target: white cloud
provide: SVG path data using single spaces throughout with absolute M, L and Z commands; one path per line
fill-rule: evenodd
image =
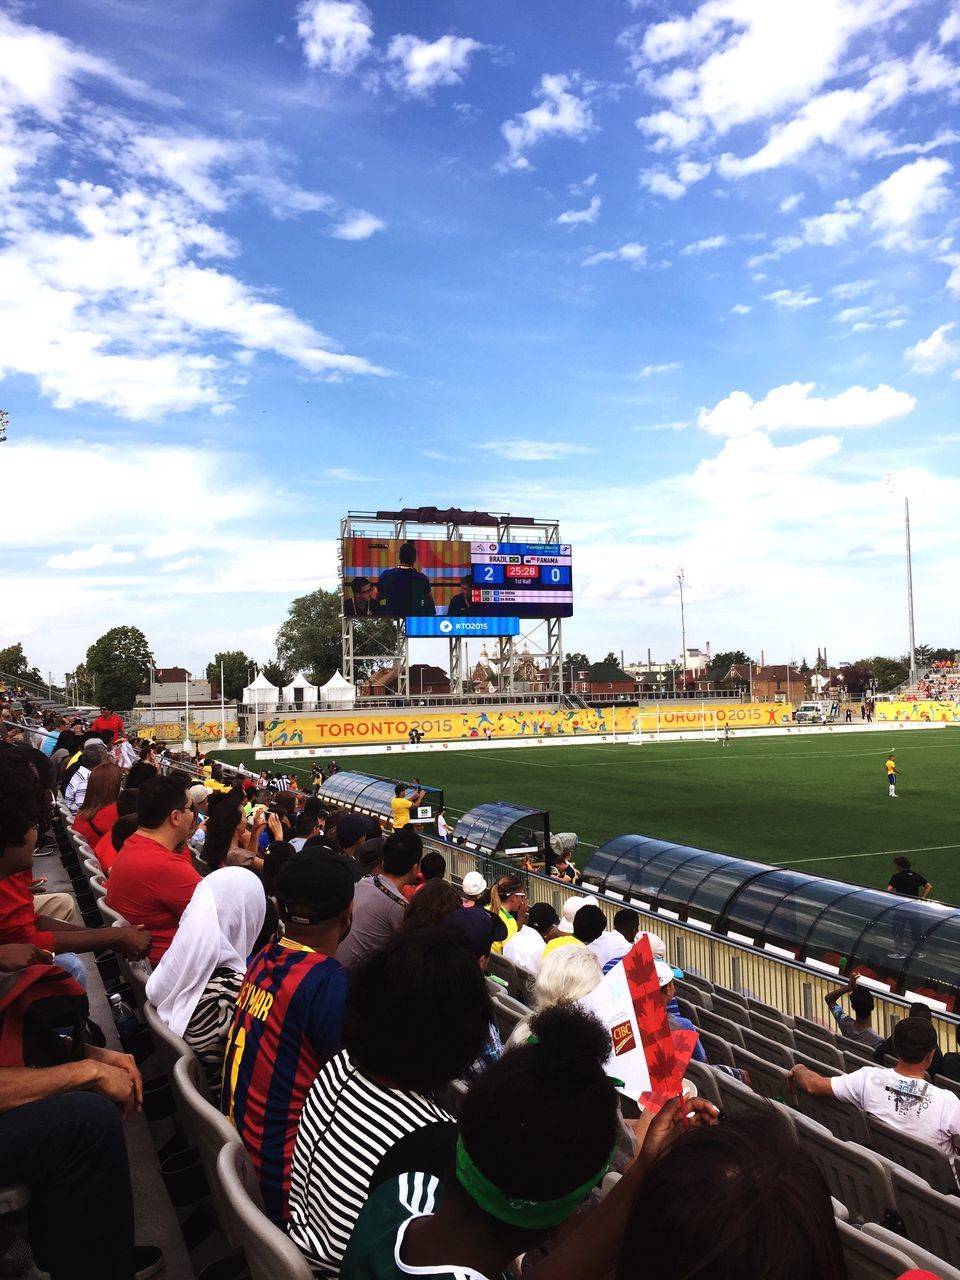
M 385 229 L 386 224 L 382 219 L 363 211 L 356 211 L 334 227 L 330 233 L 334 238 L 350 241 L 358 241 L 367 239 L 378 231 Z
M 583 195 L 596 186 L 598 175 L 595 171 L 580 182 L 571 184 L 568 189 L 571 195 L 578 196 Z
M 805 197 L 802 193 L 796 193 L 782 199 L 778 207 L 781 213 L 788 214 L 796 209 Z
M 564 211 L 553 220 L 556 225 L 569 226 L 584 224 L 594 224 L 598 219 L 602 202 L 600 196 L 596 195 L 591 198 L 588 207 L 581 209 Z
M 809 294 L 808 288 L 804 287 L 801 291 L 782 288 L 763 296 L 765 300 L 772 302 L 780 309 L 795 310 L 803 309 L 820 302 L 821 298 Z
M 718 234 L 686 245 L 681 252 L 685 255 L 696 255 L 729 246 L 730 242 L 727 236 L 723 234 Z
M 636 268 L 645 264 L 647 251 L 647 247 L 635 242 L 627 242 L 616 249 L 608 251 L 595 252 L 584 259 L 581 265 L 585 267 L 591 267 L 603 263 L 616 261 L 629 263 Z
M 592 453 L 593 449 L 580 444 L 519 438 L 487 442 L 480 445 L 481 449 L 494 453 L 506 460 L 520 462 L 552 461 L 556 459 Z
M 640 184 L 650 190 L 653 194 L 660 195 L 672 200 L 680 199 L 685 193 L 687 188 L 685 184 L 673 178 L 668 174 L 660 170 L 642 170 L 638 176 Z
M 938 33 L 939 43 L 946 44 L 960 40 L 960 6 L 954 5 L 941 24 Z
M 652 24 L 632 38 L 626 32 L 624 42 L 632 51 L 632 64 L 649 92 L 667 101 L 668 109 L 640 119 L 639 127 L 672 146 L 684 146 L 710 129 L 721 136 L 735 126 L 763 119 L 810 100 L 811 96 L 837 72 L 851 39 L 862 31 L 874 31 L 903 5 L 904 0 L 781 0 L 776 5 L 757 0 L 706 0 L 689 16 Z M 684 64 L 665 71 L 663 65 L 684 58 Z
M 890 237 L 897 237 L 909 229 L 924 215 L 939 211 L 947 201 L 949 192 L 943 180 L 953 167 L 943 158 L 922 158 L 903 166 L 862 196 L 857 203 L 876 229 L 888 232 L 888 243 L 895 243 Z
M 927 338 L 906 349 L 904 356 L 909 362 L 914 373 L 931 374 L 948 365 L 960 363 L 960 342 L 947 336 L 956 328 L 956 322 L 942 324 Z
M 712 164 L 708 162 L 699 162 L 688 160 L 681 160 L 677 166 L 677 178 L 684 186 L 689 186 L 701 181 L 708 176 L 712 169 Z
M 960 254 L 952 253 L 947 253 L 939 260 L 951 268 L 950 274 L 947 280 L 945 287 L 952 295 L 960 297 Z
M 741 436 L 754 432 L 804 429 L 837 430 L 872 427 L 904 416 L 912 411 L 916 404 L 915 398 L 883 383 L 873 390 L 856 385 L 832 397 L 821 398 L 810 395 L 816 384 L 795 382 L 772 389 L 761 401 L 756 401 L 746 392 L 734 391 L 711 409 L 700 409 L 697 424 L 710 434 L 721 436 Z
M 735 304 L 731 309 L 731 314 L 740 315 L 744 315 L 749 314 L 752 310 L 752 306 L 745 304 Z
M 471 56 L 485 46 L 471 38 L 446 34 L 431 43 L 408 33 L 392 37 L 386 52 L 386 59 L 397 64 L 390 74 L 391 83 L 415 96 L 425 96 L 437 87 L 460 84 L 468 71 Z
M 306 61 L 313 68 L 338 74 L 349 74 L 371 51 L 373 36 L 372 16 L 366 5 L 359 0 L 303 0 L 298 9 L 297 30 L 302 42 Z
M 682 368 L 682 362 L 668 362 L 670 363 L 652 364 L 648 364 L 642 367 L 638 372 L 636 376 L 639 378 L 644 379 L 657 375 L 673 372 Z
M 862 279 L 853 281 L 840 283 L 831 287 L 828 291 L 831 296 L 839 300 L 847 300 L 856 298 L 876 287 L 878 281 L 871 279 Z
M 508 151 L 499 166 L 502 170 L 525 170 L 531 167 L 525 153 L 545 138 L 562 137 L 584 140 L 594 128 L 590 106 L 584 97 L 579 97 L 572 91 L 576 84 L 575 77 L 563 74 L 543 74 L 533 96 L 541 100 L 537 105 L 501 125 L 501 133 L 508 145 Z
M 183 572 L 198 565 L 201 561 L 201 557 L 194 555 L 187 555 L 174 560 L 163 563 L 160 567 L 160 572 L 166 574 Z
M 48 567 L 61 570 L 84 570 L 106 566 L 132 563 L 137 557 L 131 552 L 115 552 L 109 544 L 99 543 L 84 549 L 78 549 L 72 552 L 51 555 L 46 562 Z
M 905 143 L 886 147 L 878 153 L 882 156 L 892 156 L 904 154 L 911 154 L 924 155 L 934 150 L 953 145 L 960 141 L 960 132 L 952 129 L 941 129 L 931 138 L 921 143 Z

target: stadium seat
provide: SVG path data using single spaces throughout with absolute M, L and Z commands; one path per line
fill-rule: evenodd
M 746 1005 L 727 998 L 719 992 L 715 992 L 712 998 L 712 1011 L 716 1014 L 727 1018 L 739 1026 L 748 1028 L 752 1025 L 749 1011 Z
M 932 1253 L 917 1244 L 878 1224 L 868 1223 L 862 1227 L 863 1234 L 888 1246 L 891 1250 L 903 1253 L 908 1257 L 915 1268 L 929 1272 L 940 1280 L 960 1280 L 960 1271 Z
M 489 973 L 505 981 L 507 993 L 515 1000 L 526 1005 L 530 1004 L 530 997 L 533 978 L 507 958 L 496 954 L 491 954 L 488 961 L 488 969 Z
M 235 1231 L 234 1220 L 225 1203 L 225 1198 L 217 1167 L 217 1157 L 225 1145 L 240 1146 L 240 1141 L 236 1129 L 227 1117 L 214 1105 L 199 1061 L 193 1055 L 177 1059 L 173 1069 L 173 1089 L 180 1114 L 190 1118 L 185 1127 L 198 1152 L 221 1228 L 229 1243 L 236 1248 L 241 1242 Z
M 827 1066 L 831 1066 L 838 1070 L 842 1071 L 845 1065 L 842 1056 L 834 1044 L 808 1034 L 804 1031 L 798 1028 L 794 1031 L 794 1040 L 795 1048 Z
M 854 1105 L 842 1102 L 833 1097 L 817 1096 L 798 1090 L 797 1099 L 799 1111 L 824 1126 L 836 1137 L 843 1141 L 853 1142 L 865 1147 L 872 1145 L 865 1115 L 860 1109 Z
M 305 1258 L 283 1230 L 273 1224 L 266 1216 L 261 1193 L 250 1158 L 240 1142 L 232 1142 L 223 1147 L 217 1160 L 217 1175 L 229 1224 L 229 1238 L 243 1249 L 252 1280 L 313 1280 L 313 1273 Z
M 896 1193 L 886 1167 L 873 1152 L 857 1143 L 841 1141 L 824 1127 L 800 1113 L 796 1120 L 796 1129 L 800 1143 L 821 1170 L 830 1191 L 847 1209 L 853 1221 L 882 1222 L 897 1211 Z
M 912 1262 L 907 1255 L 868 1235 L 848 1223 L 837 1221 L 837 1229 L 840 1235 L 847 1272 L 847 1280 L 893 1280 L 912 1269 Z
M 681 1015 L 694 1023 L 698 1028 L 700 1025 L 699 1013 L 702 1007 L 695 1004 L 682 997 L 677 996 L 676 999 Z
M 834 1045 L 843 1056 L 848 1054 L 860 1060 L 861 1065 L 875 1065 L 873 1046 L 854 1040 L 848 1037 L 839 1036 L 835 1038 Z
M 724 1037 L 702 1029 L 698 1032 L 700 1040 L 710 1063 L 727 1065 L 733 1067 L 735 1066 L 731 1044 Z
M 850 1052 L 847 1048 L 841 1048 L 841 1055 L 844 1065 L 844 1073 L 852 1073 L 861 1069 L 866 1066 L 877 1065 L 858 1054 Z
M 822 1075 L 829 1076 L 836 1076 L 842 1074 L 837 1068 L 831 1067 L 817 1059 L 813 1058 L 808 1054 L 796 1049 L 794 1051 L 794 1059 L 795 1063 L 804 1065 Z
M 719 1090 L 717 1083 L 720 1073 L 714 1072 L 708 1064 L 690 1060 L 685 1071 L 685 1077 L 693 1082 L 697 1087 L 698 1095 L 718 1107 L 722 1106 Z
M 700 1025 L 704 1031 L 708 1031 L 724 1040 L 728 1044 L 744 1044 L 743 1034 L 748 1028 L 743 1028 L 729 1019 L 710 1010 L 702 1009 L 700 1017 Z
M 777 1008 L 757 997 L 743 993 L 747 1001 L 747 1005 L 753 1015 L 754 1011 L 765 1017 L 772 1018 L 784 1022 L 788 1027 L 792 1025 L 790 1019 Z
M 835 1041 L 834 1031 L 818 1022 L 799 1015 L 794 1015 L 794 1030 L 802 1031 L 809 1035 L 814 1036 L 831 1044 Z
M 713 983 L 697 974 L 689 970 L 685 970 L 683 980 L 687 985 L 695 987 L 704 992 L 712 996 L 714 992 L 715 988 Z
M 505 991 L 497 991 L 493 998 L 493 1010 L 497 1028 L 504 1043 L 508 1040 L 516 1026 L 531 1016 L 531 1010 L 510 997 Z
M 770 1039 L 756 1031 L 745 1028 L 742 1033 L 742 1039 L 743 1047 L 764 1060 L 788 1070 L 794 1065 L 793 1051 L 786 1046 Z
M 712 996 L 694 984 L 689 983 L 685 980 L 677 979 L 675 983 L 676 992 L 690 1002 L 712 1010 Z
M 145 1000 L 142 1011 L 154 1045 L 154 1051 L 161 1066 L 166 1073 L 172 1076 L 176 1062 L 182 1057 L 194 1057 L 193 1051 L 181 1037 L 172 1032 L 160 1018 L 154 1005 Z
M 756 1093 L 764 1098 L 780 1102 L 791 1108 L 796 1106 L 795 1095 L 789 1086 L 787 1069 L 734 1044 L 732 1048 L 735 1064 L 739 1068 L 748 1072 L 752 1086 Z
M 118 927 L 129 927 L 129 922 L 104 901 L 99 908 L 106 925 Z
M 753 1030 L 763 1035 L 768 1039 L 792 1049 L 794 1045 L 793 1031 L 785 1022 L 767 1016 L 756 1011 L 751 1011 L 751 1025 Z
M 958 1187 L 950 1161 L 937 1146 L 923 1141 L 868 1114 L 866 1120 L 870 1135 L 870 1145 L 909 1171 L 926 1180 L 931 1187 L 944 1194 L 958 1194 Z
M 960 1268 L 960 1222 L 958 1218 L 956 1197 L 935 1191 L 925 1180 L 897 1165 L 892 1168 L 891 1176 L 897 1199 L 898 1208 L 910 1240 L 925 1249 L 955 1266 Z
M 718 984 L 714 984 L 714 993 L 745 1010 L 749 1010 L 749 1006 L 747 997 L 737 990 L 724 986 Z
M 960 1082 L 943 1075 L 934 1075 L 933 1082 L 936 1086 L 949 1091 L 960 1097 Z

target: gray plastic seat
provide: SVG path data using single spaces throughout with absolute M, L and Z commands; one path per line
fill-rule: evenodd
M 156 1055 L 164 1071 L 172 1076 L 177 1061 L 182 1057 L 195 1057 L 192 1049 L 181 1037 L 176 1035 L 160 1018 L 154 1005 L 145 1000 L 142 1011 L 152 1039 Z
M 782 1020 L 767 1016 L 753 1009 L 751 1013 L 751 1026 L 753 1030 L 763 1035 L 768 1039 L 792 1049 L 794 1045 L 794 1038 L 792 1029 Z
M 794 1033 L 794 1044 L 797 1049 L 826 1066 L 831 1066 L 838 1070 L 842 1071 L 845 1065 L 839 1050 L 835 1047 L 835 1043 L 829 1043 L 821 1038 L 809 1035 L 801 1029 L 797 1028 Z
M 885 1244 L 893 1250 L 904 1253 L 910 1259 L 912 1266 L 929 1272 L 940 1280 L 960 1280 L 960 1271 L 943 1260 L 917 1244 L 878 1224 L 868 1223 L 862 1229 L 864 1235 Z
M 817 1121 L 842 1141 L 854 1142 L 866 1147 L 872 1145 L 869 1131 L 864 1113 L 855 1105 L 843 1102 L 831 1096 L 817 1096 L 798 1090 L 797 1099 L 799 1111 Z
M 926 1181 L 897 1165 L 893 1168 L 891 1176 L 897 1198 L 898 1208 L 911 1241 L 956 1267 L 960 1267 L 960 1221 L 956 1196 L 943 1194 L 930 1187 Z
M 837 1036 L 833 1044 L 844 1057 L 848 1054 L 859 1060 L 860 1065 L 876 1065 L 874 1057 L 874 1049 L 871 1045 L 843 1036 Z
M 857 1053 L 852 1051 L 845 1046 L 839 1046 L 844 1065 L 844 1073 L 849 1074 L 857 1071 L 867 1066 L 876 1065 L 871 1059 L 867 1060 Z
M 679 996 L 675 996 L 681 1015 L 699 1027 L 700 1023 L 699 1015 L 701 1010 L 701 1006 L 695 1004 Z
M 700 1025 L 703 1030 L 708 1031 L 722 1039 L 728 1044 L 744 1044 L 743 1034 L 747 1030 L 731 1020 L 711 1010 L 703 1009 L 700 1016 Z
M 732 1047 L 725 1039 L 709 1031 L 701 1029 L 698 1034 L 702 1045 L 707 1055 L 709 1062 L 713 1064 L 724 1064 L 732 1067 L 736 1065 L 734 1061 Z
M 780 1102 L 791 1108 L 796 1106 L 795 1095 L 789 1085 L 787 1069 L 738 1046 L 733 1046 L 734 1061 L 737 1067 L 748 1072 L 753 1090 L 762 1097 Z
M 701 1007 L 712 1008 L 712 995 L 699 987 L 682 979 L 675 979 L 675 988 L 678 995 Z
M 497 991 L 493 999 L 493 1012 L 495 1021 L 502 1040 L 506 1043 L 515 1028 L 523 1021 L 531 1016 L 531 1010 L 513 999 L 505 992 Z
M 852 1220 L 882 1222 L 887 1213 L 896 1209 L 896 1194 L 886 1168 L 874 1153 L 859 1144 L 840 1140 L 822 1126 L 811 1122 L 801 1113 L 797 1119 L 797 1132 L 801 1145 L 818 1165 L 832 1195 L 846 1206 Z
M 793 1050 L 784 1045 L 770 1039 L 756 1031 L 744 1029 L 742 1036 L 743 1047 L 760 1058 L 789 1070 L 794 1064 Z
M 871 1115 L 866 1115 L 871 1145 L 909 1171 L 926 1180 L 931 1187 L 945 1194 L 955 1194 L 958 1189 L 951 1162 L 938 1147 L 923 1141 Z
M 715 990 L 715 986 L 712 982 L 689 970 L 685 970 L 683 981 L 688 985 L 693 986 L 712 996 Z
M 488 972 L 506 982 L 506 991 L 513 999 L 528 1005 L 533 978 L 506 957 L 492 953 L 488 960 Z
M 741 1027 L 751 1027 L 751 1022 L 750 1012 L 745 1004 L 729 999 L 726 995 L 716 990 L 712 998 L 713 1012 L 728 1019 Z
M 794 1029 L 802 1032 L 832 1044 L 835 1038 L 833 1030 L 818 1022 L 799 1015 L 794 1015 Z
M 912 1269 L 912 1262 L 906 1254 L 842 1221 L 837 1220 L 836 1224 L 841 1240 L 847 1271 L 847 1280 L 893 1280 Z
M 746 995 L 747 1004 L 751 1014 L 758 1013 L 764 1017 L 780 1021 L 788 1027 L 792 1026 L 792 1022 L 788 1015 L 784 1014 L 781 1010 L 757 997 L 750 995 Z
M 225 1145 L 240 1145 L 240 1140 L 234 1125 L 213 1103 L 201 1065 L 194 1055 L 179 1058 L 174 1065 L 172 1074 L 173 1088 L 179 1112 L 184 1119 L 184 1127 L 197 1149 L 221 1228 L 229 1243 L 235 1247 L 241 1242 L 233 1230 L 233 1220 L 226 1207 L 217 1168 L 218 1155 Z
M 239 1141 L 224 1146 L 217 1160 L 216 1175 L 229 1223 L 229 1239 L 243 1249 L 252 1280 L 313 1280 L 312 1270 L 303 1255 L 289 1237 L 266 1216 L 261 1191 L 249 1156 Z
M 769 1116 L 778 1105 L 775 1101 L 761 1096 L 748 1086 L 722 1072 L 718 1072 L 715 1077 L 723 1108 L 729 1115 L 758 1114 Z
M 953 1093 L 960 1098 L 960 1082 L 944 1075 L 935 1075 L 932 1082 L 938 1087 Z
M 714 1072 L 708 1064 L 691 1060 L 685 1069 L 684 1076 L 695 1084 L 698 1091 L 698 1095 L 718 1107 L 723 1107 L 717 1082 L 720 1073 Z

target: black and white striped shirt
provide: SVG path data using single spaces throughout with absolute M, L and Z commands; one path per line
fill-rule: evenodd
M 289 1204 L 289 1234 L 308 1260 L 317 1277 L 338 1278 L 340 1264 L 358 1216 L 372 1188 L 385 1178 L 409 1168 L 439 1173 L 452 1155 L 456 1129 L 450 1116 L 428 1095 L 378 1086 L 353 1067 L 345 1050 L 328 1060 L 308 1094 L 302 1110 L 293 1158 Z
M 244 975 L 232 969 L 215 969 L 199 1000 L 184 1034 L 184 1040 L 193 1050 L 201 1064 L 214 1097 L 218 1098 L 220 1094 L 227 1036 L 231 1025 Z

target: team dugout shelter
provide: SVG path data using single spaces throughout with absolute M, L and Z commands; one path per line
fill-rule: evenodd
M 617 837 L 600 846 L 583 869 L 584 881 L 606 895 L 748 945 L 842 976 L 856 968 L 899 995 L 918 994 L 943 1001 L 952 1010 L 960 996 L 960 909 L 902 896 L 631 833 Z
M 437 814 L 444 804 L 443 789 L 407 781 L 339 770 L 326 779 L 317 792 L 317 797 L 330 808 L 343 809 L 380 820 L 388 825 L 392 816 L 391 803 L 396 794 L 396 788 L 401 782 L 408 796 L 419 790 L 426 792 L 419 807 L 411 812 L 411 824 L 422 825 L 435 823 Z

